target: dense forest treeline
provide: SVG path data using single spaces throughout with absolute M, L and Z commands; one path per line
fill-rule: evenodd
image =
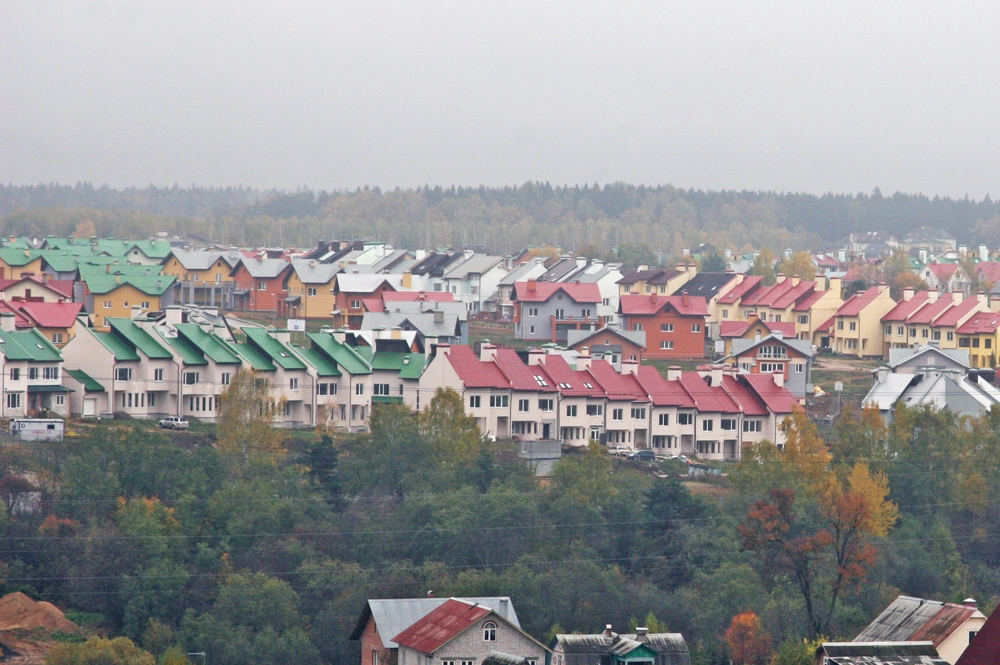
M 516 446 L 482 438 L 455 392 L 442 391 L 419 416 L 402 405 L 377 405 L 368 435 L 285 435 L 259 423 L 215 430 L 216 439 L 175 439 L 126 422 L 100 426 L 71 440 L 0 448 L 0 586 L 5 593 L 19 590 L 74 610 L 70 616 L 134 640 L 152 653 L 205 651 L 216 665 L 357 662 L 357 645 L 347 639 L 367 598 L 466 595 L 510 595 L 524 628 L 544 641 L 557 631 L 600 631 L 607 622 L 622 630 L 637 623 L 685 634 L 698 665 L 735 658 L 724 636 L 737 617 L 750 618 L 763 643 L 779 665 L 807 665 L 811 660 L 803 639 L 851 638 L 898 594 L 957 601 L 973 595 L 987 612 L 1000 600 L 1000 538 L 994 529 L 1000 514 L 1000 413 L 977 418 L 902 407 L 888 426 L 875 411 L 845 412 L 825 440 L 801 411 L 791 419 L 783 452 L 766 442 L 750 449 L 719 486 L 700 484 L 697 495 L 678 480 L 659 477 L 644 463 L 611 459 L 598 444 L 558 461 L 550 483 L 539 484 L 516 457 Z M 672 460 L 660 470 L 684 473 L 685 465 Z M 41 492 L 37 511 L 24 494 Z
M 384 191 L 376 187 L 340 192 L 254 190 L 250 188 L 157 187 L 117 189 L 79 185 L 0 186 L 2 233 L 35 236 L 71 234 L 78 222 L 91 218 L 102 236 L 144 238 L 158 231 L 194 233 L 219 242 L 252 245 L 309 246 L 323 238 L 381 239 L 400 247 L 479 246 L 496 253 L 509 253 L 530 245 L 552 245 L 568 250 L 593 247 L 602 252 L 623 244 L 645 245 L 671 256 L 705 242 L 737 251 L 762 247 L 818 250 L 831 247 L 852 232 L 883 230 L 898 236 L 925 225 L 951 232 L 962 242 L 1000 245 L 1000 204 L 987 197 L 981 201 L 902 194 L 823 194 L 686 190 L 667 186 L 646 187 L 623 184 L 554 187 L 546 183 L 529 182 L 517 187 L 442 187 Z

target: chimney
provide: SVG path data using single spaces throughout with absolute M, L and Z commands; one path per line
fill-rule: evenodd
M 974 598 L 969 598 L 963 599 L 962 604 L 968 608 L 977 609 L 977 602 Z
M 429 590 L 426 595 L 429 598 L 435 598 L 436 596 L 436 594 L 434 590 Z
M 783 273 L 779 273 L 776 277 L 776 283 L 780 284 L 784 282 L 787 278 L 786 274 Z
M 481 346 L 480 359 L 483 362 L 493 361 L 496 355 L 497 350 L 497 346 L 488 342 L 488 340 L 484 340 Z
M 636 627 L 636 641 L 643 643 L 647 641 L 646 636 L 648 632 L 648 627 Z
M 638 362 L 635 360 L 627 360 L 623 358 L 621 362 L 621 374 L 624 375 L 628 374 L 637 375 L 638 366 Z
M 793 287 L 798 286 L 801 280 L 799 275 L 792 275 L 791 282 Z
M 686 291 L 682 293 L 682 303 L 684 307 L 688 307 L 690 304 L 690 299 L 689 295 Z
M 697 275 L 697 263 L 693 262 L 687 266 L 687 271 L 692 277 L 692 278 Z
M 958 249 L 959 259 L 966 258 L 967 252 L 967 246 L 965 245 L 959 245 Z
M 531 366 L 540 365 L 544 364 L 543 360 L 547 354 L 544 349 L 530 349 L 528 352 L 528 365 Z
M 179 306 L 168 306 L 165 311 L 165 323 L 169 326 L 174 326 L 183 322 L 183 309 Z
M 408 271 L 404 271 L 402 274 L 402 287 L 408 289 L 412 289 L 412 272 Z
M 16 329 L 16 315 L 12 312 L 3 311 L 5 312 L 0 312 L 0 330 L 7 332 L 14 332 Z
M 576 359 L 576 370 L 579 371 L 589 370 L 591 366 L 592 358 L 589 352 L 589 348 L 585 346 L 580 349 L 579 354 Z
M 142 317 L 142 310 L 141 306 L 137 305 L 133 305 L 131 308 L 130 317 L 133 321 L 138 319 Z
M 838 251 L 838 259 L 837 259 L 839 263 L 845 263 L 846 261 L 846 251 L 842 249 L 841 249 L 839 250 Z
M 529 278 L 527 281 L 527 288 L 529 292 L 535 292 L 537 289 L 537 282 L 535 278 Z
M 444 311 L 440 310 L 434 310 L 433 319 L 433 323 L 444 323 Z
M 989 302 L 987 294 L 980 291 L 976 295 L 976 297 L 983 309 L 988 309 Z
M 259 252 L 256 256 L 256 260 L 259 262 L 263 262 L 264 258 L 264 254 L 263 252 Z
M 677 381 L 681 380 L 682 370 L 680 366 L 673 365 L 668 367 L 666 377 L 667 381 Z
M 783 387 L 784 381 L 784 374 L 781 370 L 777 370 L 772 374 L 775 385 L 780 388 Z
M 829 289 L 833 291 L 836 297 L 842 297 L 843 292 L 842 287 L 842 278 L 838 277 L 830 277 L 829 280 Z
M 963 299 L 963 295 L 960 291 L 951 292 L 952 298 L 954 305 L 960 305 Z
M 604 635 L 606 637 L 611 637 L 613 636 L 612 625 L 610 624 L 606 624 Z
M 902 297 L 903 301 L 910 301 L 914 296 L 916 290 L 912 287 L 905 287 L 903 290 Z
M 770 330 L 771 336 L 777 339 L 783 339 L 783 331 L 781 330 Z
M 340 328 L 335 330 L 331 331 L 331 335 L 336 342 L 343 344 L 346 342 L 346 329 Z
M 721 386 L 723 375 L 723 366 L 719 365 L 712 365 L 709 374 L 709 385 L 714 388 Z
M 291 344 L 291 331 L 286 329 L 281 329 L 279 330 L 272 331 L 272 334 L 275 339 L 284 344 Z
M 939 292 L 936 288 L 932 288 L 928 290 L 928 302 L 932 303 L 936 302 L 939 296 Z
M 879 294 L 887 293 L 889 289 L 888 285 L 884 282 L 880 282 L 878 285 L 878 290 Z

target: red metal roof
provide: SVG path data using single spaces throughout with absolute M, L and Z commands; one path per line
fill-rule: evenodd
M 15 315 L 15 327 L 21 329 L 32 328 L 35 324 L 29 319 L 11 303 L 7 301 L 0 301 L 0 311 L 8 312 Z
M 759 286 L 762 279 L 762 276 L 746 276 L 743 281 L 717 300 L 721 304 L 732 304 L 738 301 L 742 298 L 749 292 Z
M 68 328 L 73 326 L 82 308 L 83 303 L 64 302 L 60 303 L 27 302 L 19 304 L 19 308 L 40 327 L 53 328 Z
M 694 403 L 698 410 L 704 412 L 739 413 L 740 409 L 736 402 L 720 387 L 713 388 L 702 378 L 695 373 L 682 374 L 679 381 Z
M 786 388 L 777 386 L 772 375 L 762 374 L 746 374 L 742 376 L 754 392 L 763 401 L 770 411 L 779 414 L 791 413 L 793 409 L 799 406 L 795 398 Z
M 610 400 L 617 401 L 625 400 L 632 401 L 648 401 L 647 395 L 638 385 L 624 381 L 622 375 L 618 374 L 612 365 L 606 361 L 602 360 L 592 362 L 590 372 Z
M 958 627 L 970 618 L 975 611 L 974 608 L 947 603 L 936 614 L 911 636 L 910 641 L 930 641 L 934 643 L 935 647 L 939 647 Z
M 561 291 L 574 301 L 580 303 L 601 303 L 602 299 L 598 285 L 594 283 L 583 283 L 529 282 L 515 283 L 512 296 L 514 300 L 521 302 L 543 302 L 547 301 Z M 529 285 L 534 285 L 533 290 Z
M 724 338 L 733 337 L 742 337 L 752 325 L 759 321 L 771 332 L 781 332 L 785 338 L 795 338 L 795 322 L 765 322 L 759 319 L 754 319 L 750 321 L 723 321 L 720 325 L 720 336 Z
M 554 382 L 541 365 L 528 366 L 524 364 L 515 350 L 507 348 L 497 349 L 493 361 L 507 379 L 511 388 L 519 391 L 556 392 L 557 388 Z M 492 363 L 486 361 L 487 365 Z
M 908 300 L 900 300 L 895 307 L 882 317 L 881 322 L 902 322 L 921 307 L 928 301 L 929 295 L 928 291 L 918 291 Z
M 927 266 L 934 275 L 942 282 L 947 282 L 954 274 L 958 268 L 958 264 L 952 264 L 932 263 Z
M 766 405 L 763 400 L 759 398 L 755 392 L 743 379 L 744 375 L 734 376 L 727 374 L 723 376 L 722 387 L 741 408 L 743 413 L 750 416 L 768 416 L 769 412 Z
M 817 327 L 817 331 L 823 331 L 830 332 L 833 328 L 836 316 L 832 316 L 822 324 Z
M 481 363 L 470 347 L 462 345 L 455 345 L 443 351 L 466 388 L 509 388 L 509 382 L 506 378 L 493 363 Z
M 964 299 L 961 303 L 954 305 L 945 311 L 938 317 L 930 321 L 936 326 L 951 326 L 958 325 L 959 321 L 981 307 L 981 303 L 974 297 Z M 926 321 L 916 321 L 922 323 Z
M 836 313 L 836 316 L 857 316 L 864 308 L 878 297 L 879 293 L 879 286 L 874 286 L 863 292 L 856 293 L 841 306 Z
M 921 308 L 910 314 L 907 320 L 908 324 L 931 324 L 937 318 L 948 310 L 953 306 L 953 301 L 949 294 L 942 294 L 937 301 L 927 303 Z
M 680 315 L 703 317 L 708 316 L 707 303 L 703 296 L 680 295 L 670 296 L 662 296 L 658 294 L 648 295 L 625 295 L 620 297 L 620 313 L 627 316 L 644 315 L 655 315 L 663 311 L 666 307 L 670 307 Z
M 1000 325 L 1000 314 L 989 312 L 982 312 L 973 315 L 972 317 L 957 329 L 957 333 L 964 334 L 995 333 Z
M 452 598 L 433 610 L 391 640 L 402 646 L 407 647 L 428 655 L 432 654 L 445 644 L 491 613 L 489 608 L 469 603 Z
M 981 262 L 975 265 L 975 272 L 979 274 L 981 281 L 997 283 L 1000 279 L 1000 262 L 988 261 L 990 262 Z
M 544 371 L 559 388 L 561 395 L 571 397 L 590 396 L 593 389 L 587 389 L 584 385 L 584 380 L 567 362 L 561 354 L 547 354 L 543 360 Z M 566 384 L 569 388 L 564 387 Z
M 694 401 L 678 381 L 668 381 L 652 366 L 643 365 L 638 368 L 638 381 L 643 390 L 648 394 L 654 406 L 671 406 L 683 408 L 694 408 Z

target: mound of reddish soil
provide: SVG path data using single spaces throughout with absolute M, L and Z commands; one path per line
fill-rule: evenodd
M 47 602 L 36 602 L 23 593 L 17 592 L 0 597 L 0 631 L 6 631 L 18 629 L 37 629 L 58 630 L 66 632 L 74 632 L 78 630 L 78 626 L 66 618 L 61 610 Z

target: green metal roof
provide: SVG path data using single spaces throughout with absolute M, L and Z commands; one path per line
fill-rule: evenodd
M 390 351 L 379 351 L 374 354 L 372 361 L 372 370 L 387 370 L 398 371 L 401 379 L 419 379 L 424 367 L 425 361 L 423 354 L 417 353 Z
M 47 338 L 36 330 L 32 329 L 27 331 L 9 332 L 0 332 L 0 349 L 6 358 L 12 360 L 24 360 L 40 362 L 58 362 L 62 360 L 60 352 Z
M 118 275 L 100 273 L 96 274 L 82 274 L 81 278 L 86 284 L 90 292 L 96 294 L 104 294 L 112 291 L 122 285 L 128 284 L 148 295 L 161 295 L 173 286 L 176 277 L 172 275 Z
M 94 337 L 106 348 L 111 352 L 117 361 L 138 361 L 141 359 L 134 349 L 126 340 L 112 332 L 93 332 Z
M 329 359 L 322 353 L 313 348 L 296 348 L 297 353 L 310 365 L 317 370 L 318 376 L 341 376 L 342 374 L 334 362 Z
M 5 248 L 0 250 L 0 258 L 7 264 L 11 266 L 25 266 L 40 255 L 39 250 Z
M 306 370 L 306 365 L 287 348 L 285 344 L 270 335 L 268 331 L 262 328 L 248 326 L 241 329 L 247 337 L 247 342 L 255 347 L 284 369 L 289 370 Z
M 160 335 L 163 340 L 180 356 L 185 365 L 208 365 L 208 362 L 197 348 L 182 337 L 167 337 Z
M 129 251 L 130 253 L 132 248 L 137 248 L 149 258 L 165 259 L 170 253 L 172 248 L 169 241 L 165 240 L 145 240 L 132 242 Z
M 349 347 L 336 341 L 330 333 L 308 333 L 307 337 L 311 340 L 313 348 L 317 349 L 350 374 L 354 375 L 371 373 L 371 367 L 366 361 Z
M 271 361 L 269 357 L 251 344 L 228 344 L 227 346 L 245 360 L 255 371 L 276 371 L 276 367 Z
M 203 354 L 217 363 L 224 364 L 237 364 L 241 362 L 240 358 L 225 341 L 213 334 L 205 332 L 199 325 L 191 323 L 182 323 L 175 326 L 179 336 L 183 337 Z
M 81 262 L 78 266 L 82 277 L 85 276 L 118 275 L 129 276 L 159 276 L 162 272 L 162 266 L 157 265 L 149 266 L 145 265 L 129 264 L 123 262 L 117 263 L 108 262 L 100 264 L 88 263 Z
M 148 332 L 137 325 L 130 319 L 125 318 L 107 317 L 105 321 L 113 331 L 126 339 L 133 348 L 137 348 L 150 359 L 172 359 L 172 354 L 155 340 Z
M 54 393 L 69 392 L 69 389 L 59 385 L 29 385 L 26 392 L 33 393 L 38 393 L 49 392 Z
M 71 370 L 67 369 L 66 372 L 84 386 L 85 390 L 89 392 L 105 392 L 105 388 L 97 381 L 82 370 Z
M 25 249 L 29 247 L 26 238 L 21 237 L 15 238 L 12 243 L 7 237 L 3 241 L 3 246 L 6 248 L 14 248 Z
M 372 403 L 395 403 L 400 404 L 404 401 L 402 396 L 388 396 L 380 395 L 378 396 L 373 396 L 371 399 Z

